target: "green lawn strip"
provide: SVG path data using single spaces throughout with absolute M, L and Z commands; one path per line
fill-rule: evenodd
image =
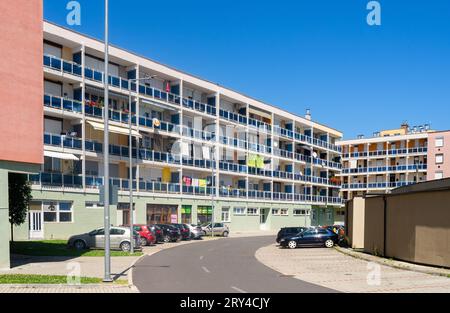
M 7 274 L 3 275 L 0 275 L 0 284 L 67 284 L 67 276 L 49 275 L 39 275 L 29 274 L 31 275 L 23 274 Z M 102 278 L 84 277 L 80 277 L 80 284 L 98 284 L 102 282 Z
M 41 241 L 27 241 L 11 242 L 11 253 L 15 254 L 33 256 L 58 256 L 79 257 L 83 256 L 94 257 L 99 257 L 104 256 L 104 250 L 78 250 L 71 248 L 67 248 L 67 242 L 63 240 L 45 240 Z M 111 256 L 140 256 L 144 254 L 141 252 L 136 252 L 133 254 L 121 251 L 117 251 L 111 250 Z

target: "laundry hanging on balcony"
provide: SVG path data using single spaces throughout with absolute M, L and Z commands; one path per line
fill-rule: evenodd
M 254 154 L 249 154 L 247 162 L 247 165 L 250 167 L 254 167 L 260 169 L 264 169 L 264 163 L 265 165 L 264 158 L 262 156 Z

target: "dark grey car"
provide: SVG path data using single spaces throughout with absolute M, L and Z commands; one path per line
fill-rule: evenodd
M 87 233 L 71 236 L 68 241 L 68 246 L 73 247 L 79 250 L 88 249 L 105 249 L 105 235 L 104 228 L 100 228 Z M 131 248 L 130 241 L 130 229 L 126 227 L 110 227 L 110 246 L 112 250 L 121 250 L 125 252 L 129 252 Z M 134 232 L 134 247 L 140 248 L 140 240 L 138 232 Z

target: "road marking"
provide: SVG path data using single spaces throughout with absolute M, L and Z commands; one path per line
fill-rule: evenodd
M 231 286 L 231 288 L 241 293 L 247 293 L 247 292 L 237 287 L 233 286 Z
M 206 273 L 210 273 L 210 271 L 204 266 L 202 266 L 202 268 Z
M 200 256 L 200 260 L 203 260 L 204 256 Z

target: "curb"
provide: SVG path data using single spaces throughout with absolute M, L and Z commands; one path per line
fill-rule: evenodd
M 359 259 L 380 264 L 394 268 L 399 269 L 426 274 L 437 276 L 445 277 L 449 277 L 450 273 L 450 270 L 432 267 L 410 263 L 403 261 L 393 260 L 380 257 L 359 252 L 345 248 L 335 246 L 335 250 L 343 254 Z

